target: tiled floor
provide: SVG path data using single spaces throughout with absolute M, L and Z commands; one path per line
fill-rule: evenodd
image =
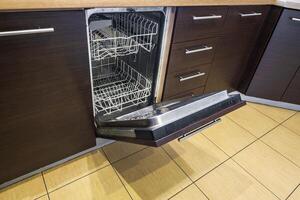
M 117 142 L 57 167 L 48 170 L 0 191 L 0 200 L 36 199 L 40 200 L 73 199 L 88 200 L 93 199 L 143 199 L 202 200 L 253 199 L 262 200 L 277 199 L 300 200 L 300 113 L 288 110 L 250 103 L 246 106 L 223 117 L 222 122 L 182 142 L 174 141 L 159 148 L 153 148 L 137 145 Z

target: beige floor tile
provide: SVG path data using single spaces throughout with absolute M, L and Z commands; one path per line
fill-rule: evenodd
M 300 136 L 296 134 L 288 129 L 282 126 L 279 126 L 263 137 L 262 138 L 263 141 L 267 144 L 295 163 L 299 166 L 300 166 Z
M 291 195 L 288 199 L 289 200 L 299 200 L 300 198 L 300 186 L 298 186 L 298 187 Z
M 278 125 L 278 123 L 266 116 L 261 113 L 248 105 L 242 107 L 237 110 L 232 112 L 227 115 L 229 117 L 241 126 L 250 132 L 257 137 L 259 137 L 266 133 Z
M 217 168 L 202 178 L 197 181 L 196 183 L 201 190 L 207 195 L 209 199 L 220 200 L 247 200 L 245 199 L 254 200 L 252 199 L 259 200 L 263 200 L 278 199 L 273 194 L 258 182 L 250 175 L 246 172 L 237 164 L 231 160 L 228 160 Z
M 233 157 L 237 162 L 251 174 L 255 177 L 264 185 L 268 188 L 277 196 L 282 199 L 285 199 L 300 182 L 300 169 L 292 163 L 278 153 L 266 145 L 259 141 L 257 141 Z
M 129 155 L 145 148 L 146 148 L 146 146 L 134 144 L 123 142 L 115 142 L 113 143 L 108 145 L 104 147 L 103 148 L 104 151 L 108 158 L 111 163 L 121 159 Z
M 32 177 L 17 183 L 1 190 L 0 191 L 0 199 L 3 200 L 31 200 L 42 196 L 46 194 L 46 190 L 41 173 Z
M 231 156 L 236 153 L 249 144 L 255 140 L 256 138 L 247 131 L 239 126 L 227 117 L 223 117 L 221 122 L 208 129 L 204 130 L 203 133 L 206 136 L 214 143 L 218 146 L 227 154 Z
M 203 193 L 193 184 L 191 185 L 171 198 L 169 199 L 172 200 L 207 200 L 207 199 Z
M 151 199 L 166 199 L 172 196 L 178 192 L 191 183 L 189 179 L 161 148 L 147 148 L 133 155 L 119 161 L 113 164 L 113 166 L 119 174 L 120 177 L 129 192 L 134 199 L 144 199 L 142 200 Z
M 274 120 L 280 123 L 284 121 L 296 113 L 296 111 L 286 109 L 270 106 L 265 105 L 261 104 L 251 103 L 246 103 L 248 104 L 252 107 L 254 107 L 254 108 L 268 116 Z
M 177 164 L 181 167 L 190 178 L 194 181 L 196 180 L 209 171 L 224 161 L 229 157 L 219 149 L 216 145 L 211 142 L 203 135 L 200 133 L 188 139 L 179 143 L 176 139 L 163 147 Z
M 94 151 L 75 159 L 63 164 L 56 167 L 48 170 L 44 172 L 44 176 L 48 191 L 52 191 L 66 184 L 92 172 L 96 170 L 104 167 L 108 165 L 109 165 L 109 163 L 101 149 Z
M 284 121 L 283 125 L 299 135 L 300 135 L 300 112 L 299 112 L 293 116 L 285 122 Z
M 120 200 L 129 200 L 130 197 L 125 188 L 118 177 L 113 168 L 110 165 L 100 170 L 80 179 L 59 189 L 54 191 L 49 194 L 51 200 L 86 200 L 84 199 L 91 200 Z
M 44 196 L 43 196 L 35 200 L 49 200 L 48 196 L 46 195 Z

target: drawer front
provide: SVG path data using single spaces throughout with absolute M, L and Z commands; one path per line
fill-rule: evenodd
M 233 6 L 235 7 L 230 7 L 228 12 L 227 19 L 225 25 L 225 31 L 228 32 L 239 31 L 240 29 L 257 30 L 262 24 L 268 12 L 270 7 L 268 6 Z
M 198 88 L 205 85 L 206 83 L 207 78 L 209 70 L 211 66 L 212 65 L 209 64 L 205 65 L 199 66 L 184 72 L 172 73 L 168 74 L 165 87 L 165 92 L 164 96 L 167 97 L 178 95 L 192 89 Z
M 227 12 L 228 7 L 182 7 L 178 9 L 176 22 L 175 26 L 173 42 L 175 43 L 189 40 L 193 40 L 199 38 L 207 37 L 207 34 L 217 33 L 221 31 L 223 27 L 225 20 Z
M 213 59 L 215 50 L 216 50 L 217 39 L 213 38 L 214 39 L 199 40 L 191 42 L 187 42 L 178 44 L 174 44 L 172 47 L 171 52 L 169 64 L 169 69 L 168 73 L 176 72 L 181 71 L 188 70 L 189 67 L 192 67 L 197 65 L 211 63 Z
M 203 94 L 205 87 L 203 87 L 205 86 L 201 87 L 187 91 L 181 93 L 173 96 L 168 97 L 164 97 L 163 100 L 163 101 L 175 99 L 184 98 L 188 98 L 199 95 Z

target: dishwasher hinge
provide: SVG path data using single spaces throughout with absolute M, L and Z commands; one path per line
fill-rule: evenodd
M 191 131 L 188 131 L 190 132 L 184 134 L 178 138 L 179 143 L 180 142 L 185 140 L 194 135 L 199 133 L 208 128 L 216 124 L 217 123 L 221 122 L 221 119 L 219 118 L 216 119 L 211 121 Z

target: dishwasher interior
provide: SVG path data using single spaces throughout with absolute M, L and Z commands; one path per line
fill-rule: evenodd
M 91 80 L 96 132 L 96 137 L 123 141 L 153 146 L 160 146 L 176 138 L 186 138 L 219 121 L 219 117 L 245 104 L 238 95 L 230 95 L 226 91 L 198 96 L 187 99 L 179 99 L 162 103 L 155 99 L 158 93 L 155 89 L 162 86 L 161 76 L 163 77 L 162 69 L 166 67 L 168 51 L 167 47 L 170 43 L 172 22 L 175 18 L 175 11 L 170 8 L 166 10 L 162 8 L 139 8 L 131 9 L 122 8 L 118 9 L 93 9 L 87 10 L 87 25 L 89 45 Z
M 164 17 L 164 13 L 160 11 L 135 11 L 128 9 L 91 9 L 88 18 L 88 30 L 90 50 L 90 60 L 94 111 L 94 115 L 100 115 L 106 119 L 113 119 L 119 116 L 149 105 L 154 102 L 154 91 L 159 61 L 160 45 Z

